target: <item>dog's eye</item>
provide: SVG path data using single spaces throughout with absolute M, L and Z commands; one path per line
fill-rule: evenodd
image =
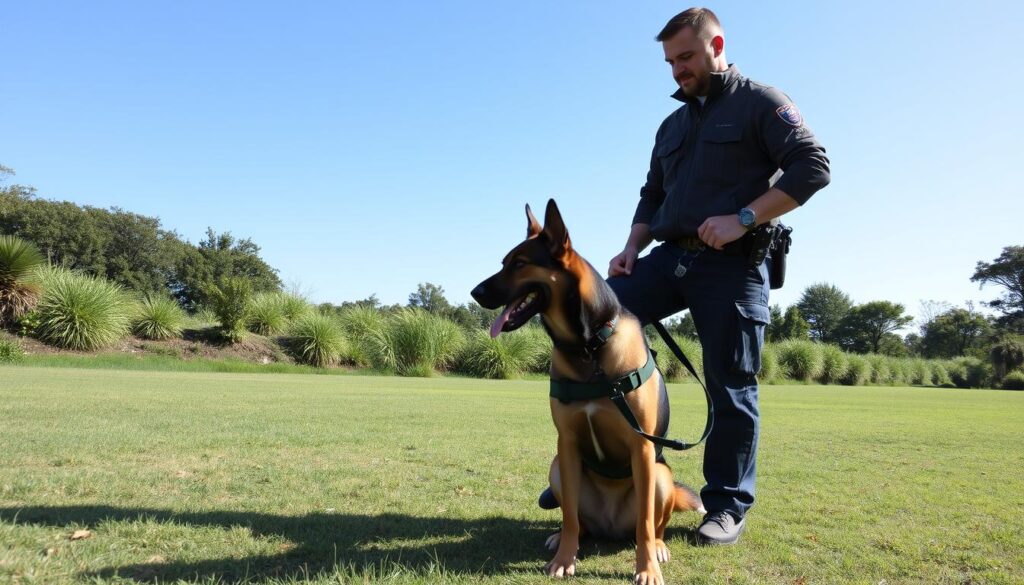
M 515 269 L 519 269 L 524 267 L 527 263 L 523 260 L 519 259 L 513 261 L 512 267 Z

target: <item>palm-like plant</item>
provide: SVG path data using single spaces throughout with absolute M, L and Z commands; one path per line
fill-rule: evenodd
M 41 287 L 34 275 L 36 269 L 45 263 L 45 259 L 34 245 L 12 235 L 0 235 L 0 326 L 12 324 L 36 305 L 41 293 Z

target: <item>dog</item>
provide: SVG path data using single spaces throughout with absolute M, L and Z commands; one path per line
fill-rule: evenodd
M 582 387 L 627 377 L 638 379 L 637 371 L 649 372 L 649 377 L 623 395 L 641 430 L 656 437 L 664 437 L 669 418 L 668 398 L 663 378 L 656 369 L 639 320 L 621 307 L 612 290 L 594 268 L 574 250 L 555 200 L 548 201 L 543 228 L 527 205 L 527 237 L 504 257 L 501 270 L 478 285 L 471 294 L 480 305 L 491 310 L 505 306 L 489 330 L 492 337 L 521 327 L 537 314 L 554 344 L 550 372 L 552 382 L 551 415 L 558 434 L 557 453 L 550 466 L 548 495 L 557 500 L 545 507 L 562 507 L 562 530 L 547 539 L 546 546 L 556 554 L 544 569 L 549 576 L 559 578 L 574 575 L 580 536 L 585 535 L 611 539 L 636 538 L 635 583 L 643 585 L 663 584 L 660 564 L 671 559 L 663 537 L 673 511 L 704 511 L 699 497 L 692 489 L 673 481 L 672 472 L 660 454 L 660 447 L 638 433 L 608 396 L 568 401 L 555 390 L 567 385 Z

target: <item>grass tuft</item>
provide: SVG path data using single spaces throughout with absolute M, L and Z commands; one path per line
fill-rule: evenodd
M 173 298 L 161 295 L 147 294 L 141 298 L 131 325 L 133 333 L 140 338 L 154 340 L 162 340 L 179 337 L 183 329 L 186 317 L 184 312 Z
M 61 348 L 77 350 L 92 350 L 108 346 L 127 334 L 131 310 L 129 299 L 121 287 L 103 279 L 58 268 L 41 270 L 44 291 L 36 310 L 38 321 L 34 333 L 43 341 Z
M 310 313 L 295 321 L 289 333 L 289 342 L 298 359 L 304 363 L 318 367 L 326 367 L 337 362 L 346 346 L 341 327 L 333 318 L 315 313 Z
M 492 339 L 487 331 L 475 331 L 460 353 L 459 357 L 456 361 L 456 370 L 476 377 L 506 379 L 521 377 L 524 373 L 533 371 L 546 352 L 550 352 L 550 344 L 524 330 L 530 328 L 526 327 L 521 330 L 502 334 Z

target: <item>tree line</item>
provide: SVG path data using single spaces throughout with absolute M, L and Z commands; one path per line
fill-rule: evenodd
M 250 238 L 237 239 L 228 231 L 219 232 L 209 228 L 204 239 L 194 245 L 172 230 L 163 229 L 159 219 L 129 212 L 118 208 L 103 209 L 40 198 L 32 187 L 15 184 L 0 187 L 0 234 L 17 236 L 35 245 L 51 263 L 98 276 L 140 293 L 167 292 L 187 310 L 193 311 L 208 304 L 212 285 L 234 276 L 248 280 L 255 291 L 279 291 L 282 285 L 277 272 L 259 256 L 260 248 Z M 0 164 L 0 180 L 13 175 L 14 171 Z
M 282 285 L 276 269 L 268 265 L 259 255 L 260 249 L 250 238 L 236 239 L 230 232 L 208 229 L 206 237 L 194 245 L 161 225 L 160 220 L 116 208 L 102 209 L 40 198 L 33 187 L 0 184 L 0 234 L 16 236 L 34 244 L 53 264 L 103 278 L 136 292 L 169 294 L 187 312 L 212 307 L 227 284 L 244 281 L 246 289 L 254 293 L 281 291 Z M 798 302 L 788 307 L 772 306 L 767 341 L 808 340 L 836 346 L 850 353 L 945 359 L 967 356 L 991 362 L 998 372 L 1009 372 L 1024 365 L 1024 246 L 1008 246 L 992 262 L 979 261 L 971 281 L 1001 287 L 1001 297 L 987 304 L 996 314 L 987 316 L 970 304 L 961 308 L 938 302 L 924 302 L 918 330 L 901 337 L 898 332 L 914 321 L 901 304 L 883 300 L 857 304 L 836 285 L 821 282 L 805 288 Z M 446 318 L 467 329 L 486 328 L 498 314 L 470 301 L 462 305 L 449 302 L 440 286 L 429 282 L 419 284 L 405 306 Z M 339 314 L 353 305 L 390 313 L 400 309 L 401 305 L 384 306 L 374 294 L 364 300 L 320 304 L 320 313 Z M 694 325 L 689 315 L 669 321 L 669 328 L 680 336 L 697 338 Z M 0 182 L 14 171 L 0 165 Z

